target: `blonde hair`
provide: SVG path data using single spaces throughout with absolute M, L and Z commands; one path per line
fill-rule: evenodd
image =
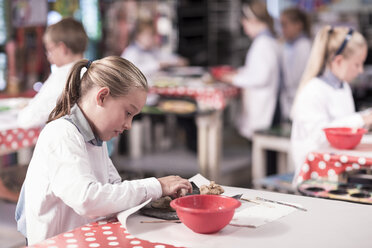
M 359 49 L 364 46 L 367 46 L 367 43 L 365 39 L 359 32 L 355 31 L 353 32 L 349 41 L 347 41 L 346 45 L 342 51 L 338 54 L 335 53 L 339 50 L 349 32 L 350 28 L 346 27 L 337 27 L 325 26 L 316 35 L 307 65 L 301 79 L 294 102 L 293 107 L 296 104 L 298 95 L 311 79 L 318 76 L 322 74 L 326 67 L 329 65 L 336 55 L 341 55 L 345 58 L 349 58 L 353 54 Z
M 70 114 L 71 107 L 79 101 L 91 88 L 95 86 L 108 88 L 112 97 L 127 96 L 132 89 L 142 89 L 146 92 L 148 89 L 147 80 L 141 71 L 137 67 L 127 60 L 118 56 L 109 56 L 92 62 L 85 59 L 78 61 L 71 70 L 64 90 L 61 96 L 58 100 L 56 106 L 49 116 L 48 123 L 65 115 Z M 81 78 L 81 69 L 86 66 L 87 70 Z
M 64 43 L 66 47 L 70 49 L 74 54 L 80 54 L 85 52 L 88 42 L 88 38 L 83 26 L 81 23 L 72 18 L 65 18 L 60 21 L 52 25 L 48 26 L 44 35 L 44 40 L 46 36 L 47 37 L 56 44 L 60 42 Z

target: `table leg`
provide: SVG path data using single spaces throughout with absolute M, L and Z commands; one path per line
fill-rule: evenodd
M 260 136 L 255 135 L 253 136 L 253 140 L 252 165 L 252 181 L 265 177 L 266 171 L 266 161 L 265 150 L 262 145 L 261 142 Z
M 199 116 L 196 118 L 197 132 L 197 153 L 200 172 L 202 175 L 208 178 L 208 146 L 207 142 L 208 132 L 208 124 L 206 119 L 205 116 Z
M 210 118 L 208 134 L 208 147 L 209 151 L 208 156 L 208 169 L 210 177 L 211 180 L 218 181 L 220 178 L 220 166 L 222 147 L 221 138 L 222 140 L 222 111 L 216 111 Z

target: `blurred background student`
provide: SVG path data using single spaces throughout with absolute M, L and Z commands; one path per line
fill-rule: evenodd
M 367 44 L 365 38 L 358 32 L 350 28 L 325 26 L 318 33 L 315 39 L 308 64 L 301 81 L 298 92 L 295 99 L 293 110 L 293 120 L 291 140 L 291 149 L 294 162 L 297 169 L 296 176 L 308 153 L 317 149 L 322 143 L 326 141 L 325 135 L 322 129 L 326 127 L 337 127 L 337 126 L 357 128 L 372 125 L 372 112 L 368 110 L 361 112 L 355 112 L 355 108 L 352 94 L 349 83 L 355 79 L 359 74 L 363 72 L 363 65 L 367 55 Z M 302 181 L 295 176 L 294 183 Z
M 82 24 L 72 18 L 66 18 L 48 27 L 43 37 L 47 58 L 51 65 L 51 73 L 36 96 L 33 98 L 25 108 L 21 110 L 18 116 L 18 125 L 23 128 L 37 127 L 45 124 L 48 119 L 49 115 L 54 108 L 58 99 L 62 92 L 65 86 L 69 72 L 76 61 L 82 59 L 87 46 L 88 38 Z
M 287 121 L 290 119 L 290 113 L 295 95 L 310 54 L 311 46 L 311 25 L 308 17 L 306 13 L 298 8 L 288 8 L 281 13 L 280 20 L 284 42 L 281 49 L 282 52 L 281 57 L 282 85 L 280 96 L 280 107 L 282 120 Z
M 280 74 L 279 73 L 279 47 L 276 41 L 272 18 L 267 11 L 266 5 L 259 1 L 254 1 L 249 4 L 243 4 L 242 9 L 243 15 L 241 21 L 245 34 L 250 37 L 253 41 L 247 53 L 244 66 L 234 73 L 228 73 L 222 76 L 221 81 L 235 85 L 242 88 L 242 110 L 240 118 L 238 121 L 238 128 L 241 135 L 250 140 L 255 130 L 270 128 L 273 122 L 274 114 L 276 106 Z
M 173 66 L 182 66 L 187 65 L 187 61 L 184 59 L 174 54 L 161 51 L 154 22 L 150 20 L 139 20 L 134 31 L 134 35 L 133 40 L 129 46 L 124 50 L 121 56 L 126 59 L 130 61 L 138 67 L 147 77 L 152 75 L 156 72 L 162 69 Z

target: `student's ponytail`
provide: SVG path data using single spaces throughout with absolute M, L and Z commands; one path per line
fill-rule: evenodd
M 73 105 L 77 103 L 80 98 L 81 94 L 81 69 L 88 66 L 88 60 L 84 59 L 79 61 L 73 66 L 71 70 L 64 90 L 58 100 L 56 106 L 50 114 L 47 123 L 66 115 L 70 114 L 70 110 Z

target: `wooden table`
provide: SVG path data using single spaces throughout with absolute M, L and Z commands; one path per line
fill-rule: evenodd
M 355 170 L 363 168 L 363 167 L 368 168 L 372 167 L 372 134 L 365 134 L 361 142 L 358 146 L 351 150 L 342 150 L 331 147 L 328 142 L 324 143 L 318 150 L 308 154 L 306 160 L 302 166 L 298 177 L 297 178 L 297 184 L 309 179 L 323 179 L 333 181 L 338 181 L 343 172 Z
M 129 218 L 137 218 L 130 222 L 142 225 L 140 229 L 145 234 L 149 232 L 161 239 L 171 241 L 175 235 L 174 231 L 180 231 L 191 242 L 194 237 L 201 238 L 205 241 L 190 247 L 265 247 L 270 248 L 275 247 L 298 248 L 331 247 L 346 248 L 353 247 L 364 248 L 371 247 L 372 223 L 372 206 L 359 204 L 293 195 L 231 187 L 225 187 L 226 195 L 231 195 L 242 193 L 251 198 L 259 196 L 270 199 L 300 204 L 309 211 L 296 211 L 282 218 L 264 225 L 257 228 L 243 228 L 228 226 L 218 233 L 211 235 L 196 234 L 181 224 L 168 223 L 156 224 L 142 224 L 137 221 L 142 217 L 137 215 Z M 117 247 L 126 247 L 161 248 L 173 246 L 162 243 L 152 243 L 138 238 L 132 235 L 115 220 L 93 223 L 73 230 L 44 241 L 32 247 Z M 219 242 L 214 242 L 217 235 L 221 238 Z

